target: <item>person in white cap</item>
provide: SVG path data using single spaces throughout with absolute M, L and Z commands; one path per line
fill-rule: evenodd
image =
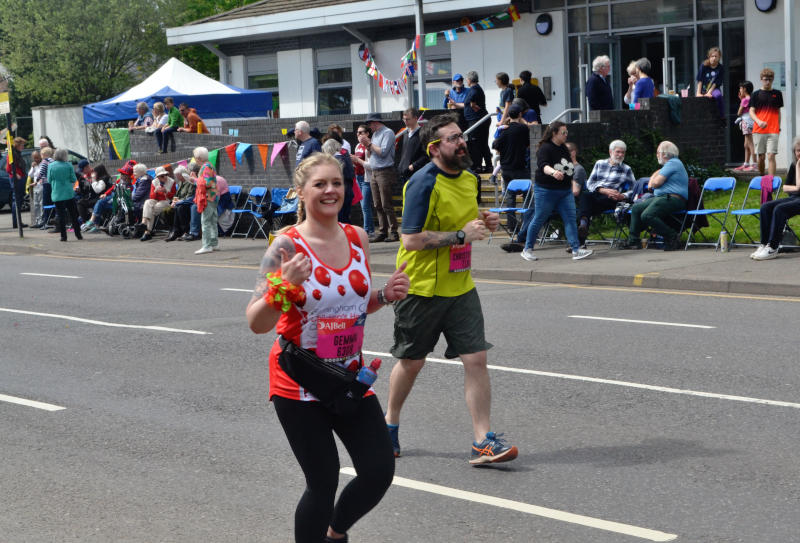
M 142 214 L 142 222 L 145 226 L 145 231 L 140 240 L 147 241 L 153 239 L 152 232 L 155 220 L 155 217 L 171 206 L 171 201 L 176 191 L 174 179 L 169 176 L 169 172 L 162 165 L 156 169 L 155 178 L 151 185 L 149 199 L 144 202 Z

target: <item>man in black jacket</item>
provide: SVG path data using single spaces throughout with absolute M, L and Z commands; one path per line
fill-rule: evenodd
M 402 184 L 430 160 L 421 148 L 420 137 L 419 112 L 414 108 L 409 108 L 403 112 L 402 118 L 406 126 L 406 129 L 401 138 L 401 151 L 397 166 L 398 174 Z

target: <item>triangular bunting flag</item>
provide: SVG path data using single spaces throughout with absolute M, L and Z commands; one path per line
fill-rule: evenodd
M 416 49 L 420 49 L 421 35 L 417 35 L 415 36 L 414 47 Z
M 456 31 L 455 29 L 445 30 L 444 33 L 445 37 L 447 41 L 454 41 L 458 39 L 457 36 Z
M 209 163 L 213 166 L 215 170 L 219 171 L 219 159 L 218 157 L 219 153 L 219 149 L 215 149 L 209 152 Z M 182 161 L 184 162 L 189 163 L 186 161 Z
M 509 18 L 509 14 L 508 12 L 504 12 L 493 16 L 499 20 L 504 20 Z
M 265 170 L 267 166 L 268 152 L 268 144 L 257 144 L 257 145 L 262 162 L 264 168 Z
M 188 160 L 183 160 L 176 163 L 178 164 L 176 165 L 186 167 L 188 166 Z
M 236 169 L 236 153 L 237 143 L 232 143 L 225 147 L 225 150 L 231 162 L 234 169 Z
M 437 34 L 439 33 L 433 32 L 435 33 L 430 33 L 426 34 L 425 39 L 425 46 L 435 46 L 437 43 Z
M 287 148 L 287 142 L 280 142 L 273 144 L 272 154 L 270 160 L 270 165 L 273 165 L 276 157 L 283 151 Z
M 251 148 L 251 144 L 247 143 L 239 143 L 236 149 L 235 155 L 237 163 L 241 164 L 244 154 Z

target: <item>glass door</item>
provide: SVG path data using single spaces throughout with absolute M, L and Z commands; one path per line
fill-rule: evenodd
M 621 81 L 627 77 L 621 74 L 625 74 L 625 67 L 621 65 L 619 39 L 610 35 L 609 37 L 580 37 L 581 65 L 581 77 L 584 85 L 592 71 L 592 62 L 597 56 L 606 55 L 611 59 L 611 69 L 608 80 L 611 87 L 615 104 L 615 108 L 620 109 L 622 104 Z
M 662 75 L 664 83 L 664 92 L 673 92 L 680 95 L 680 90 L 689 89 L 688 95 L 693 95 L 694 80 L 697 68 L 695 60 L 694 39 L 694 27 L 669 27 L 664 29 L 664 59 L 662 63 Z

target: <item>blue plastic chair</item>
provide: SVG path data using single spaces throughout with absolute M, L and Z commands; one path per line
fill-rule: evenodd
M 710 178 L 706 180 L 703 186 L 697 208 L 686 212 L 684 222 L 690 217 L 692 217 L 692 221 L 689 227 L 687 241 L 684 250 L 687 250 L 690 245 L 700 245 L 713 246 L 718 251 L 720 244 L 720 237 L 713 243 L 708 241 L 699 229 L 695 230 L 695 226 L 698 216 L 705 216 L 714 220 L 723 228 L 726 220 L 729 214 L 731 204 L 736 184 L 735 178 L 731 177 L 719 177 L 717 178 Z M 726 208 L 702 209 L 703 203 L 708 192 L 723 192 L 729 191 L 730 195 Z M 703 238 L 702 242 L 692 241 L 697 233 Z M 718 218 L 721 214 L 722 219 Z
M 262 203 L 267 193 L 266 187 L 255 187 L 251 188 L 247 199 L 241 209 L 234 209 L 233 213 L 239 216 L 234 226 L 234 230 L 230 237 L 242 236 L 248 237 L 253 228 L 254 223 L 260 229 L 261 227 L 257 220 L 263 217 L 259 211 Z M 245 214 L 250 215 L 252 219 L 251 223 L 246 233 L 242 234 L 235 231 L 241 218 Z
M 294 194 L 292 198 L 287 198 L 289 192 L 289 188 L 277 188 L 273 190 L 273 196 L 272 201 L 278 206 L 272 213 L 272 229 L 276 230 L 280 228 L 288 217 L 297 213 L 299 198 Z
M 760 195 L 762 178 L 761 175 L 753 178 L 748 186 L 741 208 L 731 211 L 731 215 L 735 216 L 736 224 L 731 239 L 731 245 L 758 246 L 759 244 L 750 234 L 742 224 L 742 218 L 749 216 L 760 220 L 760 207 L 747 207 L 748 201 L 751 191 Z M 781 178 L 774 175 L 772 185 L 773 197 L 777 198 L 778 192 L 782 184 Z M 740 228 L 750 243 L 735 243 L 735 235 Z
M 515 179 L 508 182 L 505 189 L 502 194 L 500 200 L 501 202 L 505 201 L 507 193 L 512 192 L 521 192 L 525 194 L 521 208 L 515 207 L 502 207 L 490 208 L 489 211 L 496 213 L 513 213 L 520 216 L 516 223 L 515 227 L 513 231 L 508 230 L 507 225 L 503 225 L 503 227 L 512 239 L 513 239 L 518 230 L 521 226 L 521 216 L 528 208 L 533 197 L 532 183 L 530 179 Z M 489 244 L 492 238 L 490 236 Z

